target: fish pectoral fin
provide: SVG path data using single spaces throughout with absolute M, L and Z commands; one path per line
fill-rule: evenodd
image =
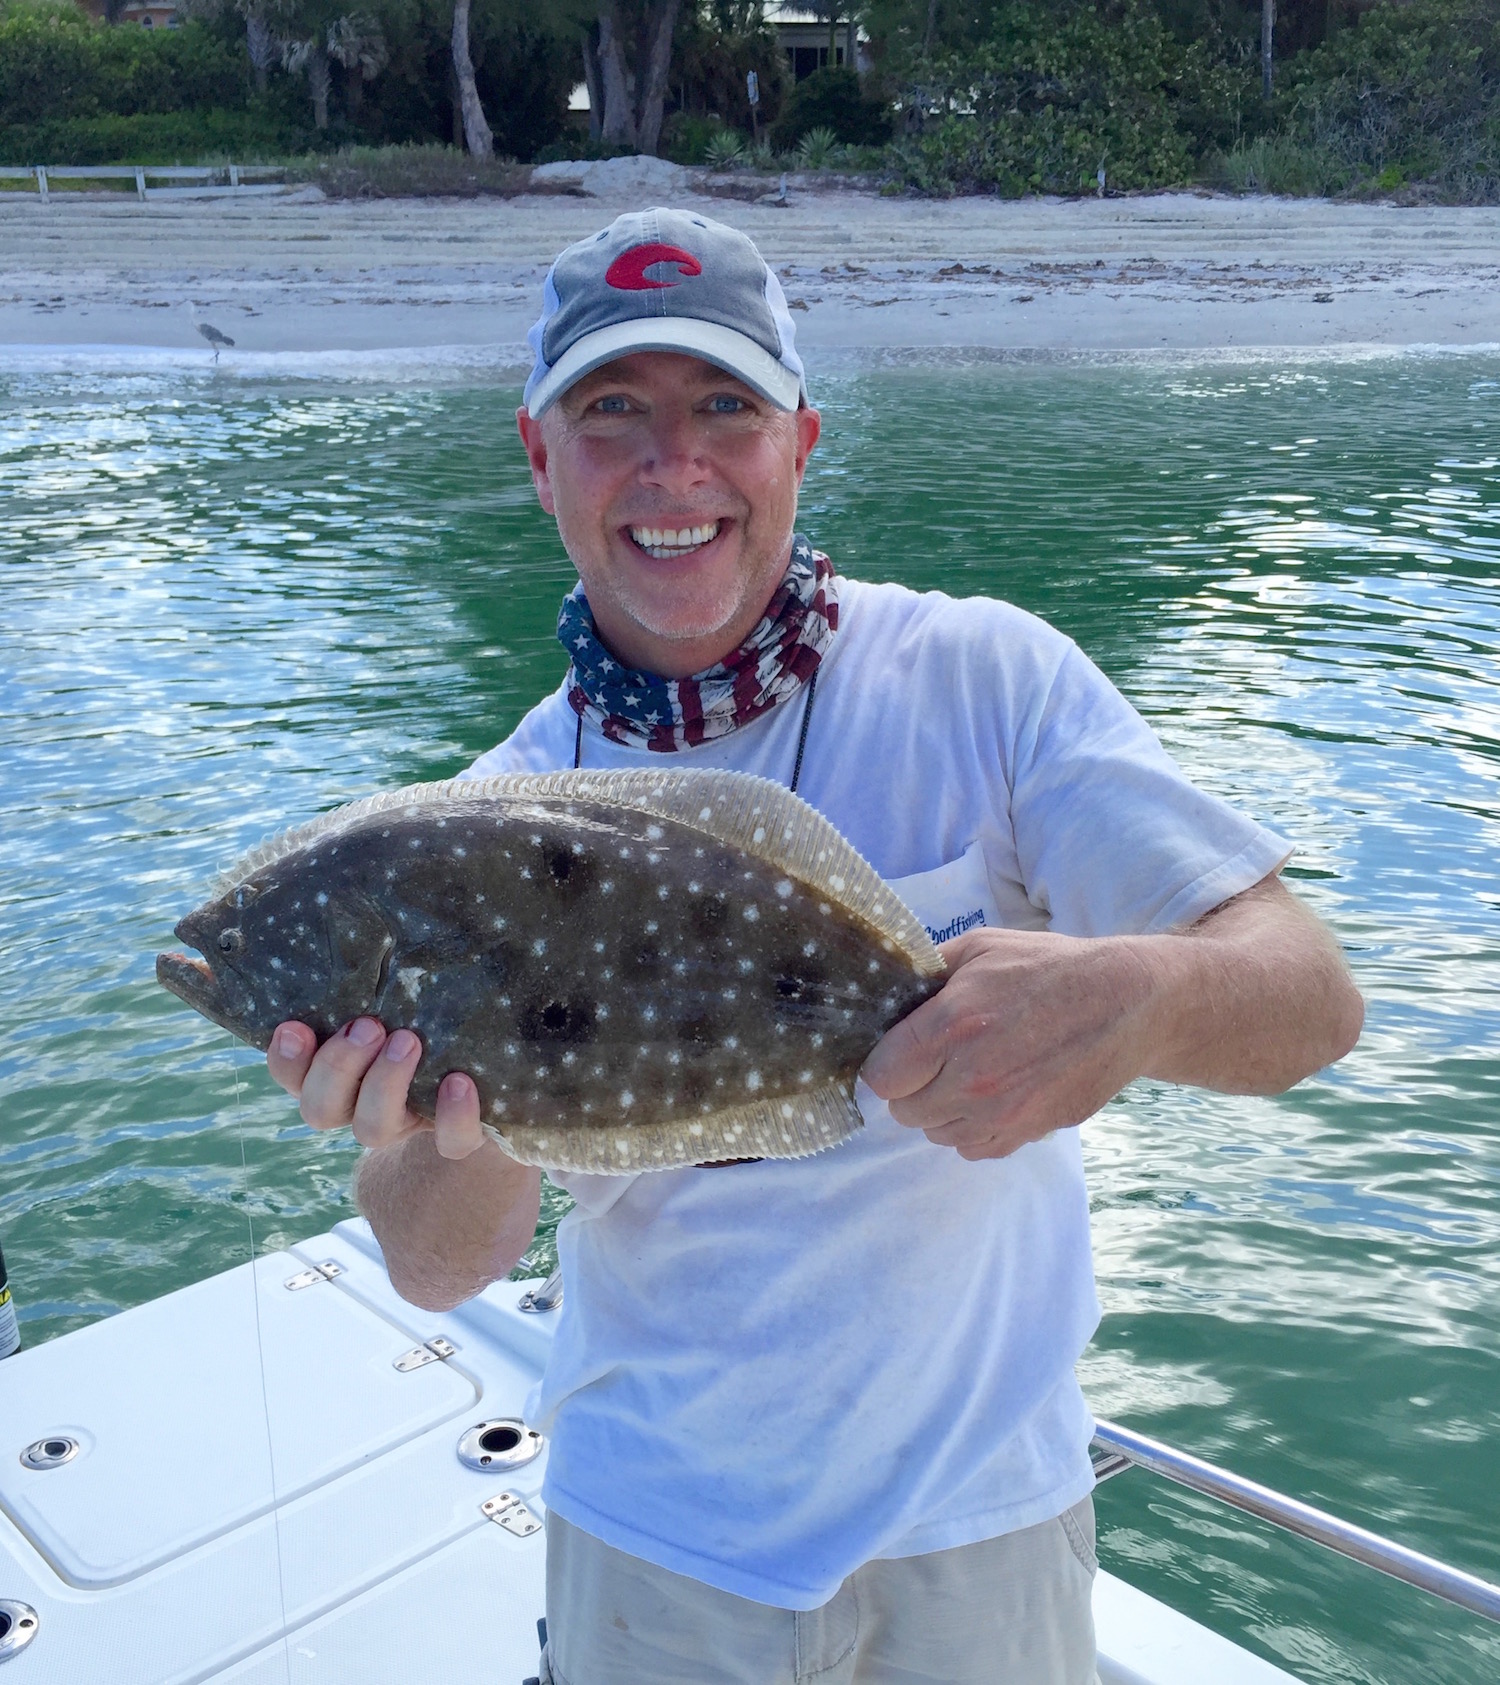
M 851 1080 L 832 1083 L 795 1095 L 753 1101 L 694 1119 L 565 1127 L 544 1126 L 486 1130 L 512 1159 L 547 1169 L 620 1174 L 688 1166 L 735 1158 L 800 1158 L 837 1146 L 863 1126 Z

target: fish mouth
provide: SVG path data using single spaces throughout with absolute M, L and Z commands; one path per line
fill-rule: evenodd
M 156 961 L 156 977 L 162 986 L 207 1018 L 225 1028 L 233 1028 L 227 1021 L 228 1007 L 220 982 L 204 959 L 178 952 L 158 953 Z

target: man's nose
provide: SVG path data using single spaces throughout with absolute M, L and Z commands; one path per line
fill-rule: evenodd
M 693 415 L 682 416 L 658 416 L 652 429 L 648 448 L 641 465 L 640 474 L 642 483 L 675 493 L 702 486 L 711 476 L 705 441 Z

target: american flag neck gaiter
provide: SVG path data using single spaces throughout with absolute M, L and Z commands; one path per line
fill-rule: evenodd
M 710 741 L 743 726 L 797 693 L 816 671 L 838 627 L 837 580 L 829 558 L 796 535 L 787 572 L 757 626 L 731 654 L 705 671 L 677 681 L 620 666 L 602 645 L 581 583 L 564 599 L 556 632 L 572 663 L 567 680 L 568 703 L 583 720 L 592 721 L 610 741 L 665 753 Z

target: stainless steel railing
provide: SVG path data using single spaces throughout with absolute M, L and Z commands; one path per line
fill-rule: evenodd
M 1108 1422 L 1096 1422 L 1095 1443 L 1105 1454 L 1094 1458 L 1096 1480 L 1103 1481 L 1135 1465 L 1214 1498 L 1489 1619 L 1500 1623 L 1500 1587 L 1457 1569 L 1282 1494 L 1189 1455 L 1163 1443 Z

